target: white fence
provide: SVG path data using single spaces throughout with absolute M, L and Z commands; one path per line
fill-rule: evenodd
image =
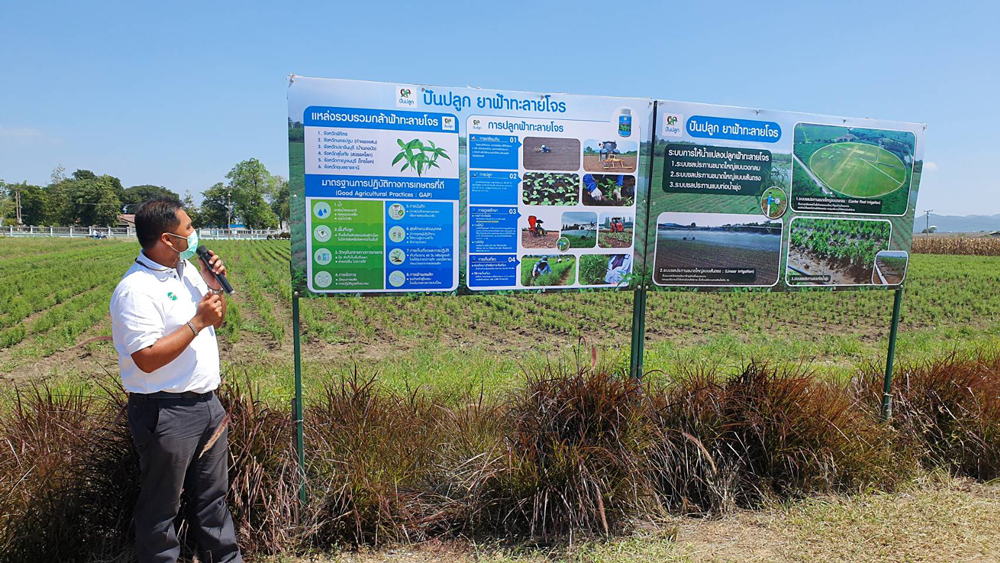
M 11 226 L 0 229 L 0 235 L 14 237 L 37 237 L 116 238 L 135 238 L 135 229 L 130 227 L 57 227 L 21 226 Z M 281 235 L 282 231 L 277 229 L 254 230 L 250 229 L 226 229 L 204 228 L 198 230 L 200 239 L 211 240 L 231 239 L 236 240 L 261 240 Z

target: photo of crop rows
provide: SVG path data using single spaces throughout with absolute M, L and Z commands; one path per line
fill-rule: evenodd
M 876 254 L 888 249 L 891 225 L 887 220 L 828 219 L 822 218 L 796 218 L 791 222 L 787 272 L 788 284 L 803 283 L 795 281 L 798 276 L 822 276 L 827 280 L 804 282 L 822 285 L 868 285 L 872 283 Z
M 525 173 L 522 184 L 523 188 L 522 200 L 525 205 L 565 205 L 570 206 L 579 204 L 580 183 L 580 176 L 576 174 L 536 173 Z
M 521 285 L 528 287 L 547 287 L 571 285 L 575 283 L 576 275 L 576 257 L 572 255 L 539 255 L 537 256 L 525 256 L 521 258 Z M 548 263 L 548 268 L 544 271 L 537 270 L 535 266 L 544 261 Z

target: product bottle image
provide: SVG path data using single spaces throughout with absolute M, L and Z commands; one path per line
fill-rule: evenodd
M 621 137 L 629 137 L 631 134 L 631 124 L 632 118 L 630 109 L 622 109 L 619 118 L 618 132 Z

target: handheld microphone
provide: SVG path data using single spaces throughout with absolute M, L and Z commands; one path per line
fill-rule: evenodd
M 219 282 L 224 290 L 228 294 L 233 294 L 234 290 L 224 274 L 215 274 L 213 271 L 213 274 Z M 208 266 L 212 256 L 205 246 L 199 246 L 196 252 L 200 259 Z

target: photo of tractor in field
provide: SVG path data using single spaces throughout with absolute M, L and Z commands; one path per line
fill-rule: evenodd
M 592 172 L 599 172 L 616 173 L 621 172 L 628 173 L 636 171 L 638 156 L 638 145 L 635 141 L 600 139 L 587 139 L 584 144 L 584 170 Z
M 521 247 L 526 248 L 557 248 L 557 242 L 560 236 L 560 232 L 558 229 L 559 221 L 559 217 L 558 213 L 550 216 L 541 213 L 529 215 L 526 219 L 521 219 L 522 223 L 521 228 Z M 548 229 L 545 225 L 549 225 Z
M 602 213 L 599 224 L 598 246 L 604 248 L 627 248 L 632 247 L 634 227 L 634 220 L 632 216 L 628 216 L 616 215 L 612 213 Z

